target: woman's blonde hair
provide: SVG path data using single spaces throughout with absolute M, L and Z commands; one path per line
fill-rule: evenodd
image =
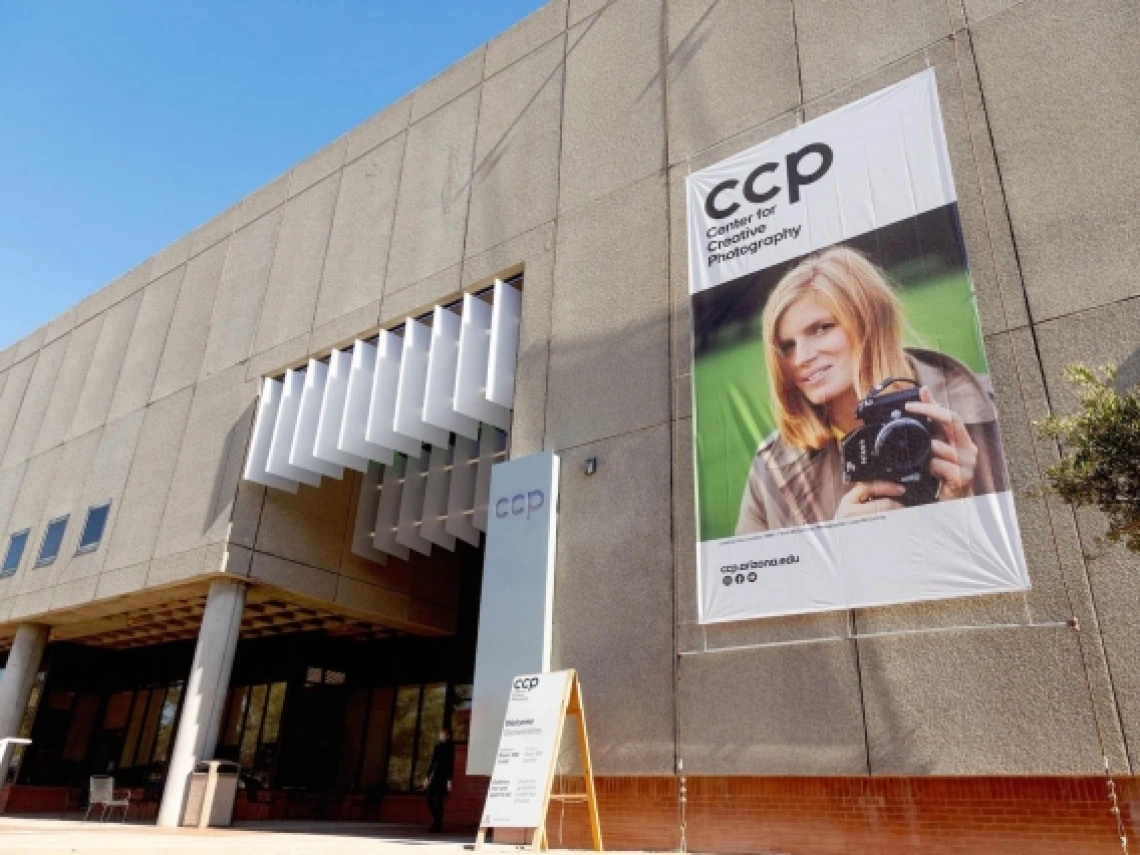
M 857 396 L 861 399 L 878 383 L 889 377 L 915 379 L 903 349 L 903 325 L 901 304 L 881 270 L 857 251 L 843 246 L 835 246 L 806 259 L 784 275 L 771 294 L 763 312 L 762 330 L 766 353 L 769 385 L 778 430 L 788 443 L 802 449 L 820 449 L 833 437 L 824 407 L 814 405 L 803 396 L 787 370 L 776 332 L 781 317 L 792 304 L 810 293 L 819 295 L 853 344 L 855 369 L 852 381 Z

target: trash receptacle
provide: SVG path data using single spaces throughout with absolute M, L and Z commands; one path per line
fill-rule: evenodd
M 236 763 L 222 760 L 200 761 L 191 773 L 181 825 L 185 827 L 214 827 L 231 825 L 240 769 Z

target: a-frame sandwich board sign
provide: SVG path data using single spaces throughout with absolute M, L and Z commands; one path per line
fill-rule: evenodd
M 576 671 L 572 670 L 518 676 L 513 680 L 493 771 L 475 847 L 481 848 L 488 828 L 533 828 L 532 849 L 540 851 L 547 849 L 546 818 L 551 800 L 586 801 L 594 851 L 603 851 L 603 846 L 592 770 L 582 694 Z M 552 794 L 555 767 L 567 715 L 576 718 L 585 791 L 571 794 Z

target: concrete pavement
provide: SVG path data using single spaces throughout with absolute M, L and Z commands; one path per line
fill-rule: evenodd
M 354 855 L 358 853 L 404 855 L 462 855 L 474 839 L 470 836 L 429 836 L 419 827 L 393 825 L 307 822 L 263 823 L 242 827 L 204 829 L 169 829 L 146 825 L 55 820 L 0 816 L 0 852 L 6 853 L 158 853 L 162 855 L 202 855 L 206 853 L 241 853 L 245 855 Z M 515 846 L 487 846 L 489 853 L 516 853 Z

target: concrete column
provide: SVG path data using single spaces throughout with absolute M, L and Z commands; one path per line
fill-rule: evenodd
M 177 827 L 181 816 L 189 778 L 195 764 L 204 759 L 213 759 L 223 715 L 226 694 L 230 679 L 245 599 L 246 584 L 236 580 L 224 579 L 211 582 L 190 674 L 187 683 L 175 741 L 171 754 L 166 782 L 157 820 L 158 826 Z
M 40 664 L 49 633 L 49 627 L 41 624 L 23 624 L 18 626 L 6 666 L 0 679 L 0 737 L 17 737 L 19 729 Z M 0 785 L 7 770 L 10 750 L 0 750 Z

